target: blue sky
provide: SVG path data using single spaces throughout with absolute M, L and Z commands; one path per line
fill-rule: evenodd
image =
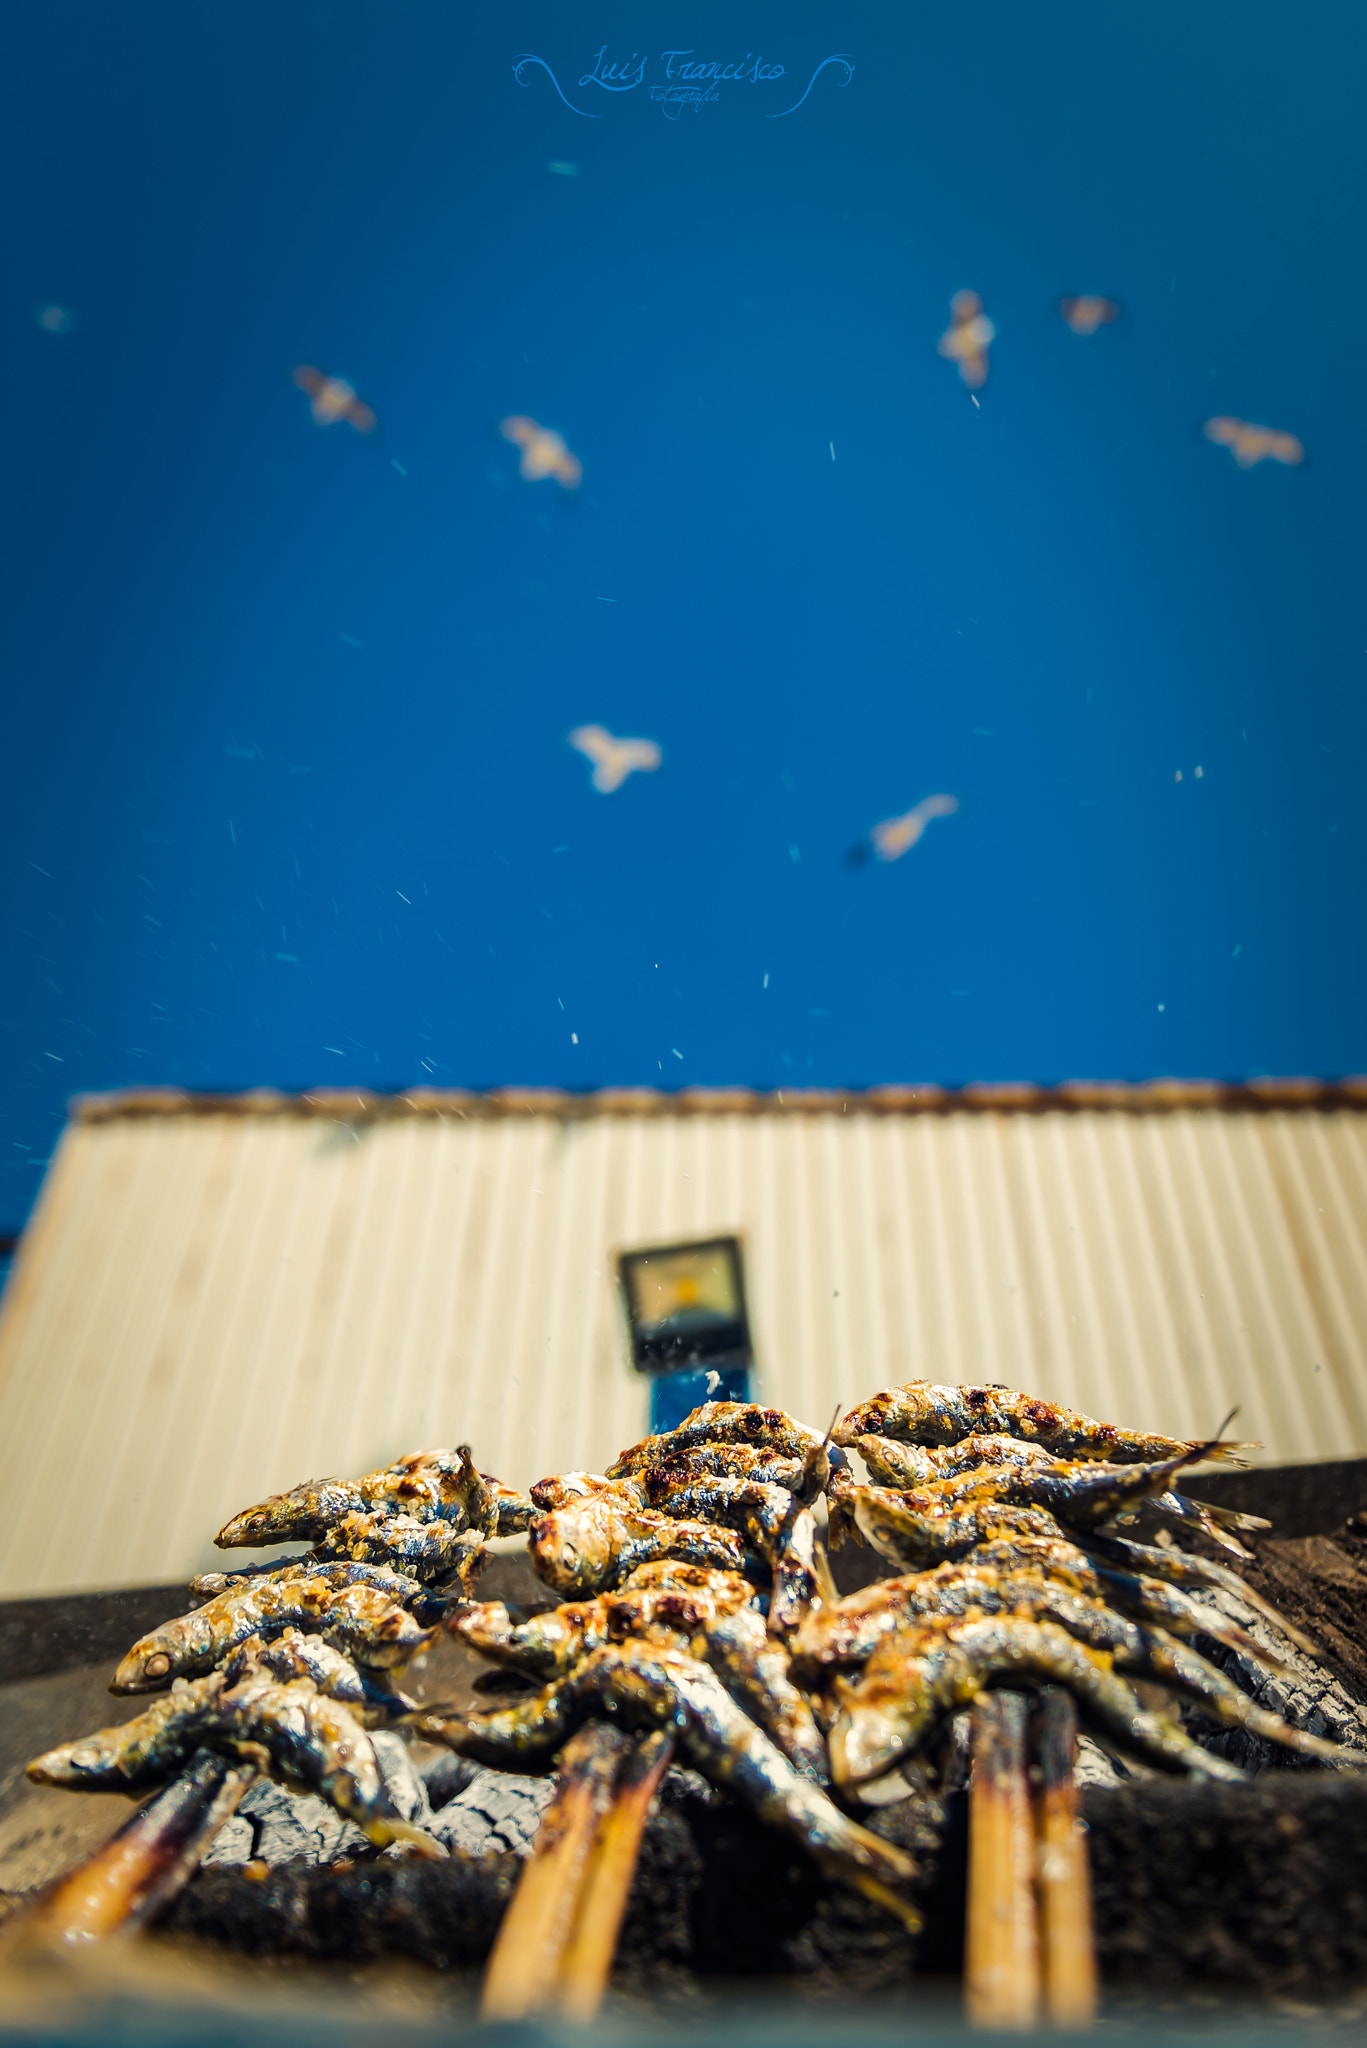
M 10 229 L 0 320 L 7 386 L 0 849 L 6 875 L 0 1225 L 23 1220 L 72 1091 L 122 1085 L 790 1083 L 1355 1071 L 1363 1062 L 1363 422 L 1351 352 L 1363 331 L 1361 9 L 1219 5 L 645 7 L 389 5 L 98 6 L 47 1 L 8 8 L 0 25 L 0 125 Z M 676 47 L 724 63 L 759 54 L 784 76 L 734 83 L 674 119 L 649 94 Z M 998 333 L 977 408 L 935 348 L 955 288 L 979 290 Z M 565 735 L 585 720 L 659 741 L 664 765 L 603 798 Z M 516 411 L 558 427 L 585 467 L 579 493 L 523 482 L 495 423 Z M 851 869 L 842 856 L 874 823 L 942 790 L 961 804 L 900 861 Z M 289 372 L 300 361 L 349 377 L 381 417 L 376 436 L 315 426 Z M 1293 430 L 1311 459 L 1242 471 L 1199 430 L 1217 412 Z M 1125 315 L 1087 342 L 1062 326 L 1058 297 L 1109 292 Z M 631 93 L 578 86 L 599 52 L 648 60 Z M 71 310 L 67 333 L 38 324 L 47 304 Z

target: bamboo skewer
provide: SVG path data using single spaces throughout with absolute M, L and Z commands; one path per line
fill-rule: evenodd
M 109 1841 L 47 1890 L 5 1928 L 5 1938 L 47 1946 L 89 1942 L 120 1932 L 135 1932 L 158 1916 L 190 1879 L 208 1847 L 259 1775 L 254 1766 L 244 1766 L 206 1750 L 199 1750 L 183 1773 L 124 1823 Z
M 1052 1688 L 1044 1692 L 1034 1716 L 1033 1743 L 1038 1781 L 1036 1795 L 1037 1868 L 1045 2013 L 1048 2019 L 1060 2027 L 1088 2027 L 1096 2020 L 1097 1976 L 1093 1938 L 1089 1862 L 1074 1778 L 1078 1728 L 1076 1707 L 1069 1693 Z
M 590 1723 L 569 1740 L 562 1751 L 555 1795 L 542 1817 L 538 1833 L 504 1917 L 486 1969 L 480 2014 L 487 2019 L 515 2019 L 556 2005 L 561 1966 L 571 1940 L 594 1846 L 629 1738 L 600 1723 Z
M 1040 2002 L 1040 1969 L 1035 1890 L 1035 1838 L 1027 1774 L 1027 1701 L 1015 1693 L 995 1692 L 981 1696 L 972 1709 L 968 1897 L 965 1964 L 965 1999 L 969 2024 L 981 2028 L 1024 2029 L 1036 2025 Z
M 596 2015 L 606 1989 L 633 1880 L 639 1848 L 653 1800 L 673 1755 L 673 1739 L 662 1730 L 633 1745 L 622 1765 L 613 1802 L 604 1819 L 591 1855 L 577 1920 L 562 1963 L 558 1985 L 560 2011 L 568 2018 L 585 2022 Z

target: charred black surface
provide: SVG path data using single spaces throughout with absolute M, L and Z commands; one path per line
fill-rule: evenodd
M 162 1923 L 166 1931 L 250 1955 L 275 1955 L 326 1961 L 349 1961 L 388 1952 L 414 1956 L 441 1970 L 477 1964 L 487 1955 L 518 1873 L 518 1858 L 506 1855 L 478 1859 L 452 1858 L 445 1862 L 380 1860 L 342 1869 L 289 1864 L 255 1877 L 240 1869 L 203 1870 Z
M 1367 1980 L 1367 1783 L 1336 1775 L 1276 1771 L 1247 1786 L 1145 1781 L 1088 1792 L 1084 1805 L 1089 1832 L 1098 1959 L 1106 1981 L 1140 1983 L 1149 1988 L 1197 1984 L 1261 1996 L 1322 1994 Z
M 857 1895 L 829 1885 L 802 1850 L 690 1774 L 673 1771 L 647 1827 L 618 1951 L 616 1978 L 621 1987 L 652 1994 L 685 1992 L 705 1979 L 796 1978 L 813 1987 L 884 1989 L 906 1980 L 926 1948 L 952 1968 L 962 1907 L 962 1868 L 940 1901 L 935 1873 L 945 1812 L 939 1802 L 911 1803 L 864 1815 L 865 1823 L 918 1858 L 927 1873 L 928 1933 L 917 1942 L 883 1911 Z M 437 1863 L 380 1859 L 333 1870 L 295 1862 L 272 1870 L 204 1869 L 162 1923 L 164 1931 L 248 1954 L 337 1961 L 399 1951 L 444 1970 L 481 1963 L 491 1946 L 519 1867 L 512 1855 Z
M 618 1953 L 618 1974 L 625 1986 L 661 1990 L 687 1976 L 706 1978 L 798 1977 L 810 1984 L 875 1989 L 902 1982 L 914 1968 L 919 1944 L 890 1917 L 858 1895 L 826 1883 L 809 1856 L 733 1802 L 704 1790 L 696 1779 L 674 1772 L 647 1830 Z M 938 1804 L 907 1804 L 860 1817 L 866 1825 L 916 1856 L 927 1872 L 927 1890 L 931 1889 L 943 1814 Z

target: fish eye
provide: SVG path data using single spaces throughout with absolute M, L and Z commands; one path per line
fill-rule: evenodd
M 144 1666 L 145 1676 L 152 1678 L 159 1678 L 167 1674 L 170 1668 L 170 1658 L 165 1652 L 158 1652 L 149 1658 Z

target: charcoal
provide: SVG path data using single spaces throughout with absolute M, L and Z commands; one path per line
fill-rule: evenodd
M 295 1862 L 319 1865 L 370 1854 L 370 1846 L 361 1831 L 337 1813 L 327 1802 L 313 1794 L 296 1794 L 264 1779 L 254 1786 L 204 1856 L 205 1867 L 239 1866 L 258 1859 L 273 1867 Z M 415 1770 L 403 1739 L 391 1731 L 378 1731 L 372 1737 L 383 1776 L 399 1817 L 425 1827 L 431 1817 L 426 1786 Z
M 1096 1788 L 1083 1796 L 1093 1876 L 1098 1962 L 1107 1981 L 1141 1983 L 1152 1988 L 1190 1983 L 1235 1988 L 1249 1995 L 1317 1995 L 1367 1978 L 1367 1784 L 1355 1774 L 1273 1770 L 1247 1786 L 1143 1778 L 1119 1789 Z
M 345 1868 L 316 1868 L 299 1861 L 256 1875 L 256 1869 L 206 1868 L 180 1896 L 164 1924 L 165 1930 L 241 1953 L 351 1962 L 383 1953 L 406 1953 L 442 1970 L 477 1964 L 488 1954 L 520 1866 L 512 1855 L 440 1861 L 379 1859 Z

